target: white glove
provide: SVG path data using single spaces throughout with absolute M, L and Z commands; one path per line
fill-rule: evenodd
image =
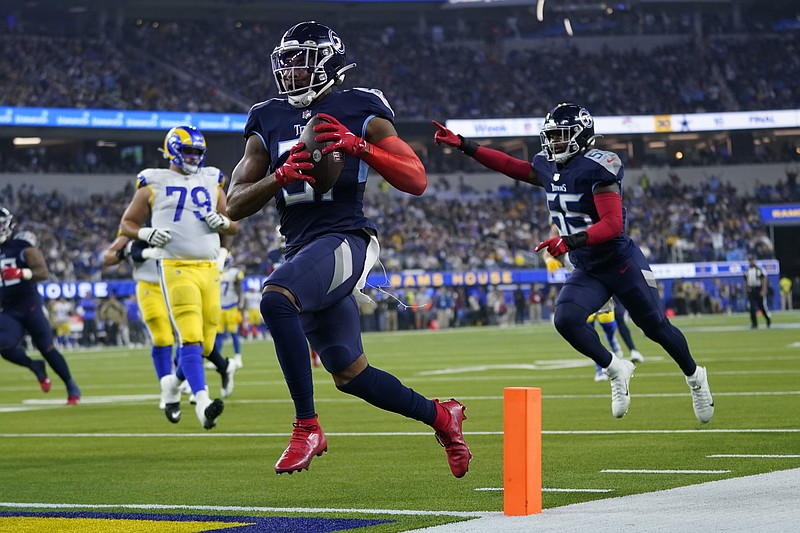
M 224 230 L 229 228 L 231 223 L 230 219 L 219 213 L 215 211 L 210 211 L 204 218 L 205 222 L 206 222 L 210 229 L 215 230 L 220 229 Z
M 139 239 L 145 241 L 153 246 L 162 247 L 168 243 L 172 238 L 169 230 L 154 228 L 142 228 L 138 231 L 137 235 Z

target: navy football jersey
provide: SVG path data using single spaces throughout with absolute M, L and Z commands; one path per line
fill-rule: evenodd
M 30 305 L 42 301 L 37 289 L 37 282 L 32 280 L 15 279 L 11 280 L 4 280 L 0 279 L 0 307 L 8 309 Z M 23 255 L 23 250 L 34 246 L 30 241 L 15 237 L 0 245 L 0 270 L 8 267 L 23 268 L 28 267 Z
M 276 197 L 276 204 L 280 216 L 281 230 L 287 238 L 286 252 L 290 257 L 301 246 L 326 233 L 355 231 L 365 228 L 376 229 L 373 223 L 363 215 L 363 197 L 367 181 L 368 165 L 358 158 L 345 155 L 344 167 L 334 187 L 328 192 L 322 195 L 314 191 L 308 183 L 299 181 L 284 187 Z M 271 158 L 270 172 L 285 162 L 292 146 L 297 143 L 305 125 L 313 115 L 323 112 L 333 116 L 357 136 L 365 136 L 367 122 L 377 116 L 394 122 L 394 112 L 379 90 L 356 88 L 331 93 L 307 108 L 299 109 L 294 107 L 285 99 L 273 99 L 254 105 L 248 115 L 244 133 L 245 138 L 255 134 L 259 136 Z
M 537 154 L 532 161 L 532 165 L 545 189 L 552 223 L 556 225 L 561 235 L 569 235 L 586 230 L 601 219 L 594 204 L 593 193 L 595 187 L 613 182 L 618 184 L 622 195 L 623 165 L 616 153 L 592 149 L 570 159 L 564 167 L 559 169 L 555 162 L 548 161 L 544 152 Z M 619 236 L 598 245 L 579 248 L 569 253 L 569 258 L 575 267 L 587 270 L 606 264 L 626 260 L 633 252 L 635 245 L 627 235 L 623 225 L 623 230 Z M 626 212 L 623 208 L 623 221 Z

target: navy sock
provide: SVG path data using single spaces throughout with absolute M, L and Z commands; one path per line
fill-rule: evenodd
M 200 391 L 205 390 L 205 375 L 203 366 L 202 345 L 186 345 L 182 347 L 180 358 L 180 369 L 185 375 L 190 385 L 193 395 Z
M 221 354 L 215 347 L 212 351 L 208 356 L 207 359 L 212 362 L 215 366 L 218 373 L 222 374 L 226 372 L 228 363 L 224 357 Z
M 314 405 L 312 372 L 306 337 L 301 325 L 299 312 L 286 296 L 275 291 L 267 291 L 263 296 L 261 302 L 261 309 L 262 315 L 272 334 L 279 363 L 281 367 L 294 404 L 297 418 L 304 419 L 313 418 L 316 414 Z
M 55 348 L 53 347 L 47 350 L 42 351 L 42 355 L 53 370 L 65 383 L 69 383 L 73 379 L 66 361 L 61 353 Z
M 577 351 L 590 358 L 604 368 L 608 367 L 612 360 L 612 355 L 602 344 L 595 328 L 586 322 L 589 315 L 588 311 L 577 305 L 570 302 L 564 302 L 557 305 L 554 318 L 555 326 L 558 331 Z
M 360 374 L 346 384 L 337 388 L 343 392 L 356 396 L 379 408 L 406 416 L 432 426 L 436 416 L 436 404 L 423 396 L 402 384 L 395 376 L 368 365 Z
M 172 346 L 152 346 L 151 355 L 156 373 L 159 380 L 164 376 L 170 374 L 172 371 Z
M 3 349 L 0 353 L 2 357 L 10 362 L 26 368 L 32 369 L 33 361 L 26 353 L 24 349 L 18 345 L 12 348 Z
M 643 328 L 645 335 L 662 346 L 665 350 L 677 363 L 685 375 L 689 376 L 693 375 L 697 367 L 696 363 L 692 357 L 685 337 L 680 330 L 676 327 L 664 317 L 655 327 L 649 326 Z

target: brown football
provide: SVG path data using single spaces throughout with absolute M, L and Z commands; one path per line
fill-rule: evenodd
M 315 140 L 317 133 L 313 131 L 314 126 L 325 121 L 315 116 L 311 117 L 304 128 L 299 140 L 305 144 L 305 150 L 311 154 L 311 159 L 314 165 L 314 169 L 302 171 L 303 173 L 311 176 L 315 179 L 315 183 L 311 184 L 314 190 L 321 194 L 327 193 L 335 184 L 338 179 L 344 164 L 344 154 L 340 151 L 334 151 L 326 155 L 322 156 L 322 149 L 334 142 L 320 143 Z

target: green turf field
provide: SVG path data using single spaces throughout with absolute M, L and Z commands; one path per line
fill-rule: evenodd
M 287 443 L 294 412 L 270 342 L 244 343 L 244 367 L 235 376 L 236 387 L 215 430 L 203 430 L 186 400 L 181 424 L 171 425 L 157 408 L 158 388 L 147 349 L 66 352 L 66 356 L 84 395 L 81 406 L 64 406 L 65 387 L 54 374 L 52 392 L 41 394 L 32 373 L 3 361 L 0 374 L 0 511 L 8 511 L 9 503 L 80 504 L 66 509 L 115 510 L 123 507 L 168 513 L 192 512 L 196 514 L 310 516 L 391 519 L 390 523 L 359 529 L 366 532 L 402 531 L 457 520 L 471 513 L 503 510 L 503 387 L 540 386 L 543 394 L 543 503 L 545 508 L 771 471 L 800 467 L 800 457 L 724 457 L 731 455 L 800 455 L 800 313 L 775 313 L 772 329 L 749 330 L 749 316 L 676 318 L 700 364 L 707 366 L 716 404 L 715 420 L 703 427 L 694 418 L 689 393 L 679 369 L 663 351 L 634 328 L 638 348 L 646 357 L 631 382 L 632 408 L 621 421 L 611 417 L 609 383 L 593 381 L 593 363 L 573 351 L 550 325 L 364 335 L 364 344 L 371 364 L 398 375 L 411 388 L 429 397 L 457 398 L 467 406 L 466 437 L 474 455 L 469 473 L 462 480 L 451 477 L 444 453 L 427 426 L 377 409 L 336 390 L 324 369 L 314 369 L 318 415 L 329 440 L 329 453 L 313 461 L 309 471 L 277 477 L 272 468 Z M 652 470 L 719 471 L 705 474 L 602 472 L 606 470 Z M 219 394 L 219 380 L 214 371 L 208 371 L 213 397 Z

